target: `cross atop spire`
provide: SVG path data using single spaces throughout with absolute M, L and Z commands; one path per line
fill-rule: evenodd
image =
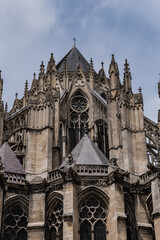
M 77 40 L 75 37 L 73 38 L 72 38 L 74 42 L 74 47 L 76 47 L 76 44 L 75 44 Z

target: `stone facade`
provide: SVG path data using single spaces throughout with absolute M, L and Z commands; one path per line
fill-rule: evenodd
M 1 239 L 6 240 L 45 240 L 155 240 L 160 240 L 160 168 L 159 159 L 160 113 L 158 117 L 158 123 L 155 123 L 143 115 L 143 97 L 140 88 L 138 93 L 134 94 L 132 90 L 131 74 L 127 60 L 125 62 L 123 84 L 120 80 L 118 67 L 113 54 L 109 68 L 109 77 L 107 77 L 102 62 L 102 67 L 98 73 L 94 70 L 92 58 L 89 64 L 75 45 L 56 66 L 52 53 L 46 69 L 42 61 L 38 78 L 35 73 L 30 90 L 26 81 L 24 95 L 22 99 L 15 98 L 12 109 L 8 112 L 7 105 L 3 106 L 2 97 L 3 81 L 0 74 L 0 142 L 1 146 L 0 151 L 0 225 Z

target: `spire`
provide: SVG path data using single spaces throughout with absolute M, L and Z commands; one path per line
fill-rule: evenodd
M 127 61 L 127 59 L 125 59 L 124 70 L 124 88 L 125 92 L 130 92 L 131 90 L 131 78 L 132 80 L 131 75 L 129 65 Z
M 43 91 L 44 89 L 44 82 L 45 68 L 43 67 L 45 67 L 43 62 L 42 60 L 40 67 L 39 80 L 39 91 Z
M 53 57 L 53 53 L 51 53 L 50 59 L 48 63 L 47 70 L 47 72 L 51 72 L 52 70 L 57 71 L 56 69 L 54 55 Z
M 91 57 L 90 62 L 90 74 L 92 72 L 93 73 L 94 66 L 93 65 L 93 61 Z
M 68 63 L 67 59 L 65 59 L 64 64 L 64 72 L 67 73 L 68 71 Z
M 15 98 L 16 100 L 18 97 L 18 93 L 16 91 Z
M 95 88 L 94 77 L 94 67 L 92 57 L 90 60 L 90 69 L 88 70 L 90 70 L 89 74 L 89 78 L 90 88 L 93 89 Z
M 159 97 L 160 99 L 160 80 L 159 78 L 158 87 L 158 91 Z M 160 77 L 160 72 L 159 75 Z
M 70 88 L 69 87 L 68 73 L 68 62 L 66 58 L 64 61 L 64 72 L 63 83 L 63 87 L 66 89 Z
M 24 92 L 24 96 L 26 96 L 28 92 L 28 80 L 26 80 L 25 85 Z
M 109 69 L 110 83 L 110 87 L 111 89 L 115 89 L 120 86 L 119 73 L 119 71 L 117 63 L 115 61 L 114 54 L 112 54 L 111 62 L 110 65 Z
M 43 77 L 44 75 L 45 70 L 44 67 L 45 67 L 43 61 L 42 61 L 40 66 L 40 70 L 39 77 Z
M 3 86 L 3 80 L 1 74 L 2 71 L 0 69 L 0 102 L 2 100 L 2 96 Z

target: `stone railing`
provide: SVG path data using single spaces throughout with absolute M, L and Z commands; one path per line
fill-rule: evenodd
M 55 170 L 51 172 L 48 174 L 48 180 L 49 182 L 53 180 L 56 180 L 62 178 L 62 177 L 61 173 L 57 170 Z
M 25 175 L 23 174 L 10 173 L 6 172 L 5 174 L 5 178 L 7 181 L 8 182 L 18 184 L 23 184 L 24 186 L 25 182 Z
M 77 173 L 77 174 L 82 175 L 106 175 L 108 172 L 108 167 L 106 166 L 96 166 L 90 165 L 92 166 L 86 165 L 88 166 L 80 165 L 76 165 L 75 169 Z
M 106 176 L 108 173 L 108 167 L 106 166 L 98 166 L 90 165 L 92 166 L 85 165 L 87 166 L 81 165 L 77 165 L 73 167 L 73 169 L 77 174 L 83 176 L 81 175 L 86 176 Z M 59 170 L 55 170 L 51 172 L 48 175 L 48 180 L 49 182 L 54 180 L 58 180 L 62 178 L 62 175 L 60 171 Z M 63 170 L 62 171 L 63 173 Z

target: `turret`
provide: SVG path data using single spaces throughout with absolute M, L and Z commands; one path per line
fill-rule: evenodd
M 124 86 L 124 91 L 127 93 L 132 91 L 131 80 L 132 79 L 131 76 L 129 65 L 127 61 L 127 59 L 125 60 L 124 69 L 124 84 L 123 88 Z

